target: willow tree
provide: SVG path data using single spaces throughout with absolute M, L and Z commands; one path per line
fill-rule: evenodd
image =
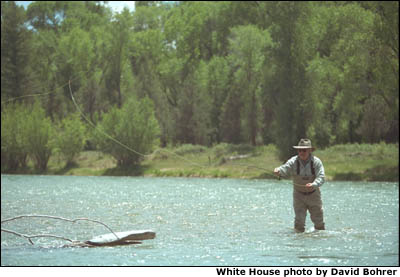
M 31 39 L 31 33 L 25 24 L 26 18 L 24 8 L 16 5 L 14 1 L 6 1 L 1 3 L 1 99 L 4 101 L 13 98 L 17 98 L 30 93 L 32 73 L 30 65 L 31 49 L 30 41 Z
M 292 150 L 291 146 L 298 142 L 298 138 L 306 136 L 306 123 L 309 116 L 308 110 L 303 107 L 305 99 L 306 89 L 306 81 L 305 72 L 306 58 L 303 52 L 302 42 L 303 38 L 299 31 L 302 18 L 308 16 L 309 8 L 309 4 L 305 2 L 271 2 L 266 6 L 271 24 L 270 28 L 271 36 L 274 42 L 274 47 L 272 51 L 272 60 L 275 66 L 274 76 L 271 79 L 271 89 L 269 93 L 272 98 L 276 99 L 276 105 L 273 106 L 273 110 L 276 117 L 276 128 L 274 131 L 274 136 L 280 153 L 280 157 L 283 161 L 292 155 Z
M 146 97 L 138 101 L 135 97 L 131 97 L 121 108 L 115 107 L 103 115 L 103 118 L 99 124 L 96 134 L 96 140 L 100 150 L 105 153 L 111 154 L 117 161 L 118 166 L 125 167 L 138 165 L 145 155 L 150 154 L 154 146 L 157 144 L 159 136 L 159 126 L 154 114 L 154 109 L 150 99 Z
M 382 126 L 370 126 L 384 118 L 379 113 L 386 113 L 387 109 L 373 108 L 382 106 L 383 98 L 375 97 L 377 92 L 374 88 L 376 84 L 372 77 L 376 69 L 372 64 L 374 53 L 378 46 L 375 41 L 373 32 L 376 15 L 357 3 L 347 3 L 343 4 L 314 6 L 314 11 L 309 19 L 310 29 L 305 36 L 310 43 L 308 47 L 318 50 L 308 64 L 307 71 L 307 77 L 309 81 L 309 92 L 307 96 L 308 102 L 316 103 L 312 108 L 313 115 L 307 130 L 308 136 L 315 139 L 322 146 L 338 143 L 369 141 L 366 125 L 373 129 L 380 130 L 382 136 L 386 131 L 382 127 L 388 125 L 384 121 L 378 124 Z M 380 120 L 371 120 L 374 114 Z M 372 112 L 379 109 L 378 113 Z
M 272 46 L 272 38 L 267 30 L 263 31 L 252 25 L 239 26 L 232 29 L 230 43 L 230 54 L 228 58 L 231 64 L 231 68 L 235 69 L 234 76 L 234 88 L 240 92 L 240 99 L 243 104 L 242 128 L 244 131 L 245 141 L 256 146 L 256 139 L 260 129 L 259 123 L 261 111 L 260 100 L 261 87 L 263 72 L 262 70 L 265 59 L 266 48 Z

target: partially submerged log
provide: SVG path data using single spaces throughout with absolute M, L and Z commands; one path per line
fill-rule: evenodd
M 71 242 L 71 244 L 64 245 L 63 247 L 85 247 L 108 246 L 126 245 L 133 244 L 140 244 L 142 240 L 155 239 L 155 232 L 148 230 L 134 230 L 122 232 L 114 232 L 105 224 L 99 221 L 85 218 L 71 219 L 73 220 L 60 217 L 51 216 L 45 215 L 23 215 L 0 221 L 3 223 L 14 220 L 24 218 L 30 218 L 34 217 L 45 218 L 57 219 L 72 222 L 74 223 L 78 221 L 83 220 L 89 221 L 101 224 L 111 231 L 111 233 L 106 234 L 95 237 L 89 240 L 83 242 L 69 239 L 64 237 L 47 234 L 33 235 L 20 234 L 20 233 L 7 229 L 1 228 L 1 231 L 9 233 L 28 239 L 31 244 L 34 244 L 31 238 L 42 237 L 48 237 L 60 239 L 67 240 Z
M 106 234 L 94 237 L 90 240 L 83 242 L 86 244 L 93 246 L 108 246 L 123 245 L 141 243 L 140 240 L 146 240 L 155 238 L 155 232 L 148 230 L 133 230 L 131 231 L 121 232 Z M 117 239 L 115 235 L 117 235 Z

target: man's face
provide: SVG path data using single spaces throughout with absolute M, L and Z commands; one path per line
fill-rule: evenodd
M 305 161 L 309 158 L 311 151 L 311 149 L 298 149 L 298 154 L 300 158 L 301 159 Z

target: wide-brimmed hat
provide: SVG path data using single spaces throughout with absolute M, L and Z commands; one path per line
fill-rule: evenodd
M 293 146 L 293 148 L 298 149 L 309 149 L 316 150 L 314 149 L 316 148 L 312 147 L 311 140 L 307 139 L 301 139 L 298 144 L 297 146 Z

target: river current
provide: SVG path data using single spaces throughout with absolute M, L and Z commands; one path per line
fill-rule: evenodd
M 156 238 L 139 244 L 125 246 L 86 248 L 62 248 L 68 241 L 51 238 L 34 238 L 32 246 L 27 239 L 3 232 L 1 236 L 1 265 L 12 266 L 247 266 L 399 266 L 399 184 L 379 182 L 326 182 L 321 189 L 326 227 L 326 231 L 315 231 L 308 214 L 305 233 L 293 232 L 292 184 L 286 180 L 253 180 L 190 178 L 96 177 L 1 175 L 1 220 L 20 215 L 35 214 L 58 216 L 71 219 L 88 218 L 103 222 L 115 232 L 150 229 L 156 232 Z M 51 234 L 82 241 L 110 232 L 103 225 L 81 220 L 75 223 L 43 218 L 25 218 L 1 224 L 2 227 L 23 234 Z

